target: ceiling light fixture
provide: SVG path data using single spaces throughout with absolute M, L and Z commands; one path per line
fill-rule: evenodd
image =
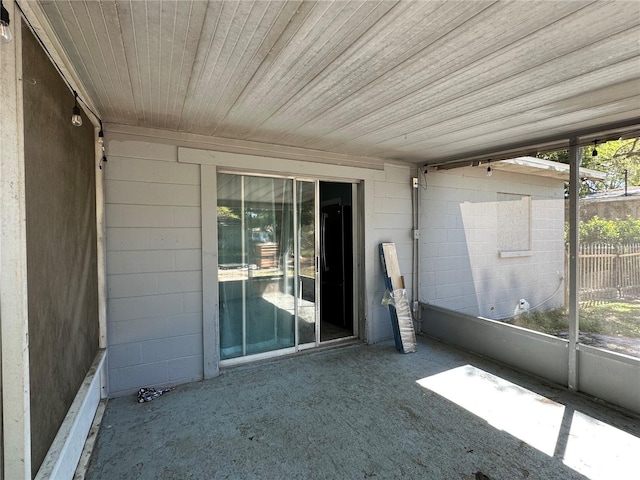
M 598 140 L 594 140 L 594 147 L 592 153 L 592 157 L 597 157 L 598 155 L 597 148 L 596 150 Z
M 73 91 L 74 95 L 74 103 L 72 119 L 72 125 L 78 127 L 82 126 L 82 119 L 80 109 L 79 109 L 77 101 L 78 97 L 77 92 Z
M 487 168 L 487 176 L 490 177 L 491 177 L 493 172 L 492 173 L 492 169 L 490 165 L 491 160 L 488 160 L 488 164 L 489 164 Z
M 104 142 L 104 134 L 103 129 L 102 122 L 99 118 L 100 128 L 98 135 L 98 143 L 103 144 Z
M 4 7 L 1 0 L 0 1 L 0 37 L 3 42 L 8 43 L 12 41 L 13 37 L 10 27 L 10 18 L 8 10 Z

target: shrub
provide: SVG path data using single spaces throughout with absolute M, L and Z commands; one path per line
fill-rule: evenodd
M 580 240 L 582 244 L 591 243 L 596 243 L 612 245 L 616 245 L 632 243 L 640 243 L 640 219 L 634 219 L 629 216 L 623 220 L 618 219 L 612 220 L 601 219 L 597 216 L 596 216 L 585 222 L 581 222 L 579 227 L 580 231 Z M 568 239 L 568 222 L 565 226 L 565 239 Z

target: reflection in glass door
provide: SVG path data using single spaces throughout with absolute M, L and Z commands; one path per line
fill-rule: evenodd
M 295 342 L 294 331 L 294 316 L 292 310 L 285 305 L 287 298 L 293 294 L 294 283 L 292 255 L 293 251 L 293 203 L 292 180 L 271 178 L 218 174 L 218 217 L 220 338 L 221 358 L 225 359 L 270 351 L 293 346 Z
M 315 277 L 315 182 L 296 182 L 292 179 L 222 174 L 218 174 L 218 204 L 217 208 L 218 238 L 218 275 L 221 360 L 291 348 L 303 343 L 314 343 L 316 338 Z
M 297 283 L 296 299 L 298 316 L 298 344 L 316 344 L 316 315 L 317 311 L 316 304 L 316 232 L 315 226 L 316 222 L 316 182 L 298 181 L 296 190 L 297 240 Z

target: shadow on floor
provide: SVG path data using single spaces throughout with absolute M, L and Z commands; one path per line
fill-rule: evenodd
M 134 396 L 113 399 L 108 402 L 86 479 L 320 479 L 413 478 L 473 480 L 479 470 L 494 480 L 535 479 L 632 478 L 638 471 L 625 471 L 638 465 L 634 452 L 640 451 L 640 418 L 628 412 L 617 410 L 436 341 L 419 336 L 418 353 L 400 355 L 389 342 L 372 346 L 358 345 L 311 353 L 226 371 L 216 379 L 184 385 L 150 403 L 138 404 Z M 613 453 L 603 454 L 599 441 L 614 445 Z

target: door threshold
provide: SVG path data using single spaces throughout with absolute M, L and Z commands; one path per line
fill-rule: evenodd
M 247 357 L 239 357 L 234 359 L 224 360 L 220 361 L 220 372 L 233 370 L 239 367 L 251 366 L 268 363 L 282 359 L 311 354 L 331 349 L 335 349 L 360 344 L 365 344 L 358 337 L 347 337 L 323 342 L 318 346 L 313 348 L 309 348 L 295 352 L 283 352 L 279 354 L 266 356 L 264 355 L 259 355 Z
M 351 336 L 347 337 L 344 337 L 333 339 L 322 341 L 320 343 L 319 348 L 325 346 L 329 347 L 337 344 L 340 345 L 344 343 L 349 344 L 355 342 L 360 342 L 359 338 L 355 336 Z

